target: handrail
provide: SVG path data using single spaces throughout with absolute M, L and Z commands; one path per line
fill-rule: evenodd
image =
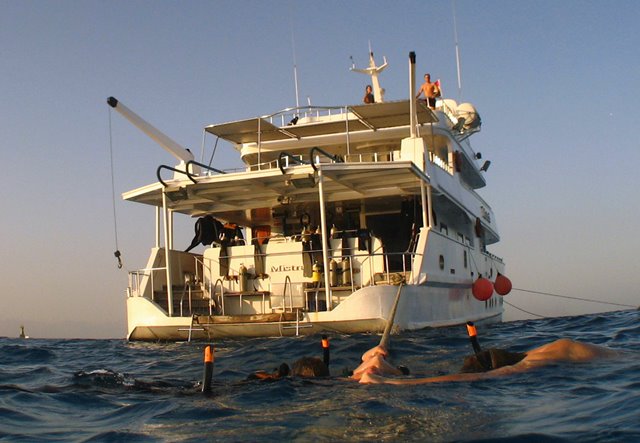
M 283 293 L 283 297 L 284 311 L 285 313 L 287 311 L 286 306 L 286 296 L 287 282 L 289 285 L 289 292 L 290 302 L 291 312 L 293 312 L 293 306 L 292 289 L 291 287 L 292 283 L 289 275 L 288 274 L 285 278 Z
M 166 270 L 166 267 L 159 267 L 155 268 L 148 268 L 130 271 L 128 272 L 129 276 L 129 292 L 132 297 L 134 289 L 138 296 L 142 296 L 141 290 L 142 280 L 144 277 L 148 277 L 151 281 L 151 295 L 150 299 L 154 302 L 154 271 L 161 271 Z M 135 288 L 132 287 L 135 282 Z
M 279 154 L 278 161 L 278 165 L 283 175 L 286 174 L 284 169 L 283 166 L 283 158 L 291 159 L 289 161 L 294 164 L 306 165 L 310 164 L 309 163 L 297 158 L 291 154 L 286 152 L 282 152 Z
M 212 300 L 212 296 L 215 294 L 215 290 L 218 286 L 218 283 L 220 283 L 220 287 L 221 305 L 221 311 L 223 316 L 224 314 L 224 284 L 221 278 L 218 278 L 214 284 L 213 288 L 210 292 L 210 297 Z
M 172 167 L 165 165 L 160 165 L 157 169 L 156 173 L 158 180 L 163 186 L 163 187 L 167 187 L 168 185 L 167 183 L 163 181 L 159 172 L 163 169 L 167 169 L 177 173 L 185 174 L 195 185 L 197 183 L 195 179 L 191 176 L 189 172 Z
M 190 167 L 191 165 L 195 165 L 208 170 L 214 172 L 221 174 L 226 174 L 226 172 L 222 170 L 217 169 L 202 163 L 198 162 L 194 160 L 189 160 L 186 164 L 186 173 L 189 178 L 195 183 L 194 175 L 190 172 Z
M 313 147 L 310 151 L 310 163 L 314 170 L 317 171 L 317 168 L 314 159 L 314 152 L 316 151 L 322 154 L 331 160 L 336 163 L 344 163 L 344 159 L 342 156 L 338 155 L 334 155 L 330 154 L 318 147 Z

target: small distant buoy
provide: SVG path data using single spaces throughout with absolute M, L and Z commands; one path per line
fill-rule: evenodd
M 327 367 L 329 367 L 330 361 L 330 347 L 329 340 L 326 335 L 323 335 L 322 338 L 321 342 L 323 350 L 323 361 Z
M 486 301 L 492 296 L 494 289 L 492 282 L 486 278 L 480 277 L 473 283 L 472 288 L 472 293 L 475 298 L 480 301 Z
M 512 284 L 510 280 L 505 276 L 499 273 L 498 274 L 494 283 L 495 292 L 502 296 L 509 294 L 512 288 Z
M 207 345 L 204 350 L 204 368 L 203 373 L 202 392 L 206 393 L 211 391 L 211 386 L 213 370 L 214 361 L 213 348 L 211 345 Z

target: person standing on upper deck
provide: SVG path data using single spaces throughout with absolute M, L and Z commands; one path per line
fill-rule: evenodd
M 371 104 L 375 102 L 374 96 L 372 92 L 372 87 L 371 85 L 367 85 L 365 90 L 365 94 L 363 98 L 363 102 L 366 104 Z
M 430 78 L 430 74 L 428 73 L 424 75 L 424 82 L 421 87 L 416 96 L 418 99 L 422 93 L 423 94 L 428 105 L 431 109 L 435 109 L 436 99 L 441 93 L 437 83 L 432 83 Z

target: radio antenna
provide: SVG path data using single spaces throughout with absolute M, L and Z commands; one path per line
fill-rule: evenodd
M 292 53 L 293 65 L 294 81 L 296 104 L 296 108 L 299 108 L 299 93 L 297 73 L 296 51 L 295 44 L 294 32 L 293 19 L 293 14 L 290 8 L 290 19 L 291 37 Z
M 457 27 L 456 11 L 455 4 L 455 0 L 452 0 L 453 19 L 454 31 L 454 40 L 456 59 L 457 74 L 458 88 L 458 100 L 461 100 L 462 94 L 461 71 L 460 57 Z

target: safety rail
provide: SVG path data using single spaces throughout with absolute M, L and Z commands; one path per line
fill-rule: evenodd
M 277 126 L 284 127 L 296 124 L 300 118 L 305 118 L 309 119 L 318 118 L 343 118 L 349 115 L 348 108 L 343 106 L 324 107 L 322 106 L 304 106 L 300 107 L 288 108 L 270 115 L 260 117 Z
M 289 291 L 290 307 L 291 311 L 288 312 L 293 312 L 293 298 L 292 289 L 291 287 L 292 283 L 289 275 L 288 274 L 285 278 L 283 293 L 283 308 L 284 312 L 287 312 L 286 301 L 286 295 L 287 287 L 289 287 Z
M 450 175 L 454 175 L 453 167 L 450 163 L 450 162 L 443 160 L 443 159 L 432 152 L 429 151 L 429 158 L 430 162 L 446 172 Z
M 329 249 L 329 255 L 343 257 L 343 260 L 349 260 L 349 278 L 351 290 L 353 292 L 360 287 L 374 286 L 381 281 L 392 282 L 392 275 L 401 272 L 406 275 L 411 272 L 415 258 L 424 254 L 410 251 L 404 252 L 378 252 L 374 251 L 370 254 L 356 254 L 342 255 L 342 250 L 338 249 Z M 244 260 L 247 261 L 255 256 L 251 254 L 238 254 L 221 256 L 216 260 L 210 260 L 219 264 L 220 259 L 232 259 L 240 261 Z M 401 269 L 390 270 L 390 257 L 401 257 Z M 362 274 L 363 268 L 368 271 L 368 280 L 366 285 L 364 279 L 360 278 L 360 284 L 356 285 L 354 275 L 358 273 Z M 299 254 L 299 252 L 280 252 L 267 254 L 271 257 L 285 257 Z M 384 269 L 375 269 L 374 257 L 383 257 Z M 240 275 L 240 270 L 229 266 L 230 276 Z M 287 278 L 289 278 L 289 288 L 291 292 L 291 282 L 289 276 L 286 276 L 282 296 L 286 296 Z M 310 254 L 322 254 L 322 249 L 312 249 L 303 252 Z M 222 278 L 218 278 L 213 287 L 214 291 L 219 283 L 223 289 L 225 282 Z M 376 275 L 380 275 L 384 276 L 384 280 L 376 280 Z M 212 298 L 215 294 L 215 291 L 210 293 Z M 359 267 L 353 266 L 359 261 Z M 231 277 L 228 282 L 234 281 Z M 211 287 L 211 278 L 208 285 Z
M 166 267 L 158 267 L 156 268 L 147 268 L 133 271 L 129 271 L 129 282 L 127 290 L 129 297 L 140 296 L 144 296 L 140 292 L 142 284 L 142 280 L 146 277 L 150 279 L 151 283 L 151 300 L 154 301 L 154 273 L 160 271 L 166 271 Z
M 196 176 L 190 172 L 190 166 L 195 165 L 207 170 L 213 172 L 220 174 L 226 174 L 226 172 L 224 171 L 196 161 L 195 160 L 191 160 L 186 163 L 186 173 L 189 178 L 193 181 L 195 182 L 194 176 Z
M 310 156 L 310 163 L 313 169 L 317 172 L 316 159 L 317 158 L 319 163 L 319 157 L 320 156 L 316 157 L 313 152 L 317 152 L 328 158 L 335 163 L 343 163 L 344 159 L 340 155 L 336 155 L 330 154 L 323 150 L 318 147 L 313 147 L 310 151 L 309 158 Z
M 295 156 L 289 153 L 285 152 L 281 152 L 278 157 L 278 161 L 277 164 L 283 175 L 286 173 L 284 169 L 289 167 L 289 163 L 301 165 L 308 165 L 311 163 L 306 161 L 302 160 L 301 156 Z M 285 158 L 286 162 L 284 162 Z
M 157 168 L 156 175 L 157 177 L 159 182 L 164 186 L 162 187 L 167 187 L 168 185 L 162 178 L 160 173 L 162 169 L 165 169 L 170 170 L 174 172 L 186 175 L 194 184 L 198 183 L 196 181 L 191 175 L 188 171 L 177 169 L 177 168 L 165 165 L 161 165 Z
M 220 283 L 220 300 L 221 314 L 224 315 L 224 284 L 222 279 L 218 278 L 212 288 L 211 279 L 209 281 L 209 292 L 210 300 L 213 300 L 213 296 L 215 295 L 215 291 L 218 286 L 218 283 Z M 212 309 L 212 305 L 210 303 L 210 315 L 213 315 Z

